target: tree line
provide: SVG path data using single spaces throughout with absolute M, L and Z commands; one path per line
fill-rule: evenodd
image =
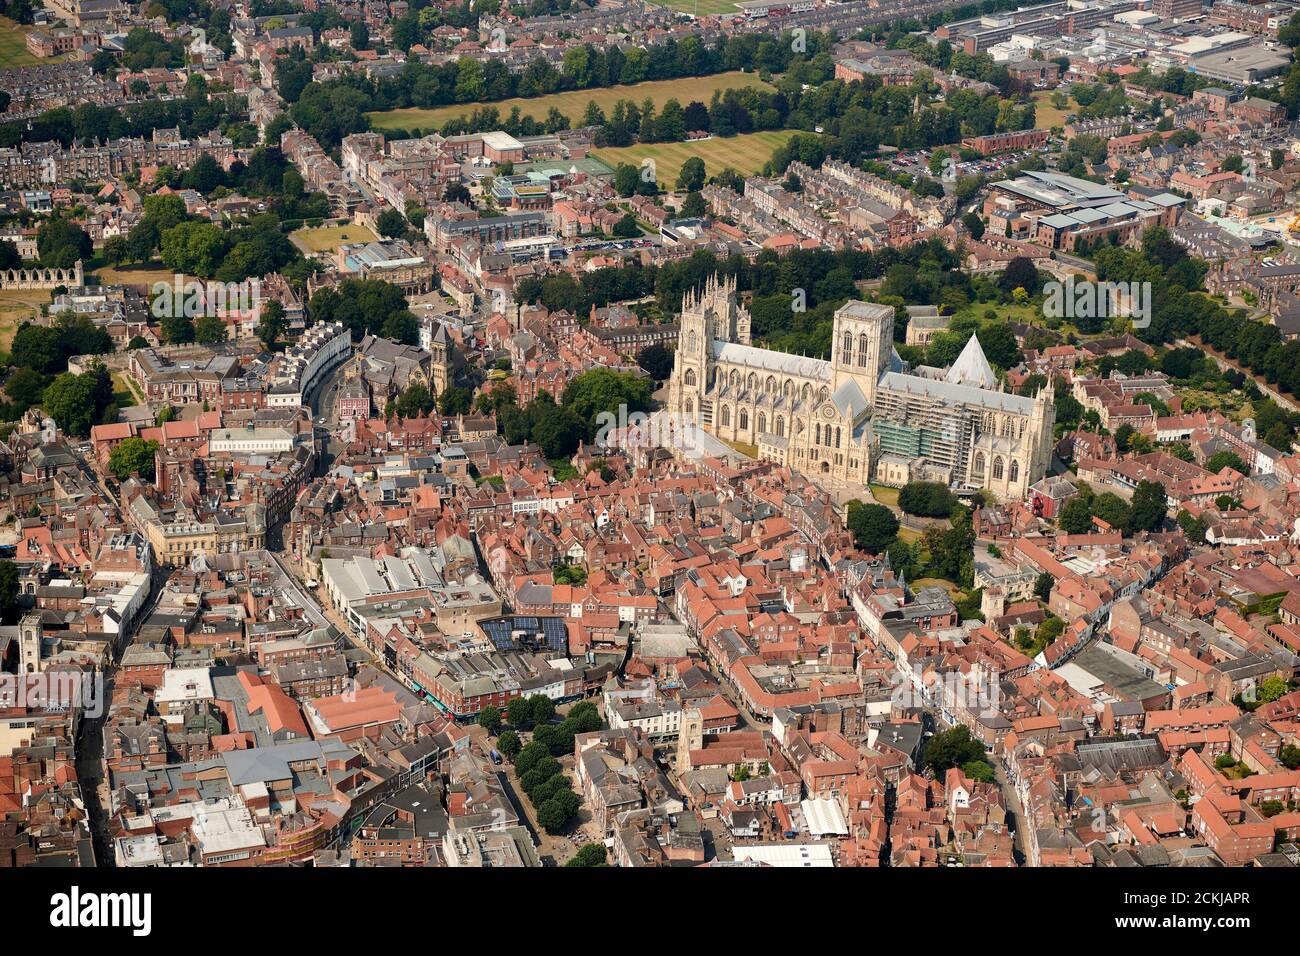
M 1300 396 L 1300 341 L 1285 341 L 1277 325 L 1251 320 L 1245 309 L 1230 310 L 1202 290 L 1208 264 L 1192 256 L 1170 239 L 1166 230 L 1156 227 L 1144 234 L 1140 249 L 1127 249 L 1109 244 L 1092 252 L 1099 281 L 1150 282 L 1152 290 L 1152 315 L 1149 327 L 1136 331 L 1139 337 L 1152 345 L 1167 345 L 1187 336 L 1199 336 L 1202 341 L 1237 362 L 1248 372 L 1287 393 Z
M 91 103 L 51 109 L 27 121 L 16 121 L 0 124 L 0 148 L 13 148 L 23 143 L 54 141 L 67 148 L 74 142 L 103 141 L 121 138 L 149 137 L 156 129 L 179 128 L 183 137 L 192 138 L 239 123 L 247 118 L 247 98 L 237 94 L 209 95 L 205 84 L 190 82 L 182 99 L 173 100 L 155 100 L 118 107 L 106 107 Z

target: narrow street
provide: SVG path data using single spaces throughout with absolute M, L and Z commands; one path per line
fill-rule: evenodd
M 151 595 L 139 612 L 130 630 L 119 637 L 112 647 L 112 659 L 106 670 L 95 674 L 103 679 L 102 688 L 97 690 L 95 702 L 80 722 L 74 744 L 76 774 L 87 816 L 97 866 L 112 868 L 116 865 L 113 844 L 108 828 L 111 795 L 103 771 L 103 728 L 112 697 L 116 672 L 126 648 L 130 644 L 136 626 L 150 616 L 157 604 L 167 577 L 165 573 L 155 569 L 151 577 Z
M 1008 779 L 1000 761 L 994 763 L 995 778 L 1003 795 L 1008 818 L 1008 823 L 1012 830 L 1014 841 L 1014 852 L 1017 865 L 1023 865 L 1026 858 L 1026 851 L 1024 841 L 1024 831 L 1025 815 L 1016 788 Z

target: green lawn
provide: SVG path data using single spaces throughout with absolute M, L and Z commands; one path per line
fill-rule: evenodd
M 612 167 L 626 162 L 638 167 L 644 159 L 652 158 L 656 165 L 656 177 L 661 189 L 671 191 L 675 186 L 678 173 L 682 164 L 691 157 L 698 157 L 704 160 L 707 175 L 712 175 L 730 166 L 743 176 L 752 175 L 760 171 L 775 149 L 794 135 L 794 131 L 767 131 L 752 134 L 690 142 L 642 144 L 627 147 L 602 149 L 592 153 Z
M 961 597 L 963 592 L 961 588 L 949 581 L 939 578 L 919 578 L 914 581 L 910 582 L 910 586 L 915 589 L 927 587 L 939 587 L 945 589 L 955 599 Z
M 1035 106 L 1035 129 L 1050 129 L 1054 127 L 1064 127 L 1072 110 L 1068 108 L 1064 110 L 1058 109 L 1051 104 L 1051 91 L 1040 91 L 1032 95 Z
M 163 267 L 160 262 L 142 266 L 117 267 L 105 266 L 95 270 L 91 274 L 97 277 L 102 285 L 128 285 L 149 290 L 159 281 L 174 286 L 176 279 L 175 271 Z M 190 281 L 193 277 L 182 276 L 182 282 Z
M 33 28 L 18 23 L 6 17 L 0 17 L 0 67 L 9 68 L 39 64 L 59 62 L 63 57 L 54 57 L 43 59 L 35 56 L 28 51 L 26 45 L 26 35 Z
M 872 494 L 878 503 L 892 507 L 896 507 L 898 503 L 900 493 L 900 489 L 879 485 L 873 484 L 869 486 Z
M 588 103 L 594 100 L 607 116 L 619 99 L 628 99 L 639 104 L 648 97 L 660 108 L 668 99 L 676 99 L 684 106 L 694 100 L 708 105 L 714 92 L 733 88 L 758 87 L 769 88 L 756 74 L 734 71 L 705 77 L 695 77 L 558 93 L 534 98 L 514 98 L 498 102 L 457 104 L 429 109 L 403 109 L 368 113 L 372 126 L 375 130 L 396 129 L 432 130 L 452 119 L 472 114 L 476 109 L 489 106 L 497 109 L 502 117 L 508 117 L 517 105 L 522 116 L 531 116 L 540 122 L 553 106 L 575 123 L 579 122 Z
M 722 439 L 723 442 L 742 454 L 752 459 L 758 459 L 758 445 L 737 441 Z
M 122 372 L 112 372 L 113 395 L 114 400 L 121 409 L 143 403 L 143 398 L 133 380 L 130 376 Z
M 49 304 L 52 300 L 51 289 L 34 289 L 32 290 L 8 290 L 0 291 L 0 350 L 7 353 L 12 344 L 13 338 L 17 329 L 24 321 L 33 320 L 39 317 L 41 306 Z

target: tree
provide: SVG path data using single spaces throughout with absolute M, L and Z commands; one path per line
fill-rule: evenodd
M 55 326 L 57 330 L 60 346 L 66 355 L 94 355 L 105 354 L 113 351 L 113 342 L 105 329 L 96 325 L 88 317 L 64 313 L 57 318 Z
M 1194 517 L 1185 510 L 1180 510 L 1176 517 L 1176 521 L 1181 531 L 1188 540 L 1196 544 L 1204 544 L 1207 528 L 1207 522 L 1203 516 Z
M 382 236 L 389 238 L 397 238 L 405 235 L 408 228 L 408 223 L 404 215 L 399 211 L 393 208 L 389 208 L 379 215 L 376 221 L 377 229 Z
M 896 538 L 899 528 L 899 521 L 890 509 L 885 506 L 877 504 L 865 504 L 856 500 L 850 502 L 847 508 L 846 526 L 854 534 L 857 546 L 868 553 L 878 554 L 885 550 Z
M 991 783 L 995 782 L 995 769 L 986 761 L 981 759 L 967 762 L 961 765 L 961 772 L 974 782 Z
M 514 762 L 517 773 L 521 776 L 534 770 L 542 760 L 550 758 L 549 749 L 542 742 L 532 741 L 520 751 Z
M 354 50 L 365 50 L 369 48 L 370 44 L 370 37 L 368 27 L 364 20 L 357 20 L 352 23 L 350 27 L 350 44 Z
M 529 698 L 532 720 L 535 725 L 542 725 L 550 722 L 555 713 L 554 701 L 543 695 L 534 695 Z
M 985 230 L 985 224 L 979 215 L 974 212 L 969 212 L 962 217 L 962 224 L 976 241 L 980 240 L 984 234 Z
M 120 481 L 137 474 L 145 481 L 152 482 L 155 476 L 155 454 L 160 444 L 155 440 L 145 440 L 139 437 L 126 438 L 111 451 L 109 459 L 109 468 Z
M 619 372 L 603 367 L 586 371 L 569 382 L 563 394 L 563 407 L 576 417 L 578 426 L 587 441 L 596 434 L 598 417 L 603 413 L 619 414 L 621 407 L 626 406 L 626 414 L 649 411 L 652 383 L 649 378 L 631 373 Z M 534 435 L 534 440 L 541 444 L 541 440 Z
M 1094 517 L 1104 522 L 1112 528 L 1126 534 L 1132 529 L 1132 514 L 1130 505 L 1117 495 L 1108 491 L 1096 497 L 1092 503 L 1091 510 Z
M 989 362 L 998 368 L 1007 369 L 1017 365 L 1021 360 L 1021 354 L 1013 332 L 1007 323 L 1000 321 L 990 321 L 982 324 L 976 333 L 977 339 Z
M 1041 281 L 1038 271 L 1031 260 L 1025 257 L 1016 257 L 1009 262 L 1005 270 L 998 280 L 998 286 L 1004 293 L 1009 293 L 1018 288 L 1023 288 L 1031 296 L 1038 291 Z
M 1040 624 L 1037 630 L 1037 640 L 1045 647 L 1055 641 L 1064 631 L 1064 621 L 1052 614 Z
M 532 706 L 526 698 L 519 697 L 513 699 L 508 703 L 506 712 L 507 720 L 512 727 L 525 730 L 530 729 L 532 725 Z
M 1070 499 L 1062 509 L 1058 518 L 1058 522 L 1062 530 L 1069 534 L 1086 534 L 1092 529 L 1092 515 L 1088 501 L 1079 496 Z
M 1300 769 L 1300 746 L 1289 744 L 1281 748 L 1279 755 L 1279 760 L 1287 769 L 1292 770 Z
M 1287 682 L 1275 674 L 1263 679 L 1258 685 L 1256 691 L 1256 701 L 1263 703 L 1268 703 L 1276 701 L 1288 692 Z
M 60 334 L 56 328 L 31 324 L 25 322 L 18 329 L 14 336 L 11 348 L 11 355 L 14 365 L 20 368 L 29 368 L 46 375 L 57 373 L 67 368 L 67 357 L 62 345 Z
M 538 823 L 549 833 L 554 834 L 562 831 L 576 812 L 576 805 L 570 809 L 569 804 L 578 802 L 577 797 L 570 792 L 571 801 L 560 795 L 552 798 L 537 808 L 537 815 Z
M 1035 596 L 1041 601 L 1045 602 L 1049 599 L 1055 580 L 1049 572 L 1044 571 L 1039 574 L 1035 580 L 1034 591 Z
M 45 266 L 55 268 L 70 268 L 79 260 L 89 259 L 93 251 L 92 240 L 86 231 L 69 220 L 59 218 L 49 220 L 40 226 L 37 233 L 37 247 L 40 260 Z
M 520 752 L 521 744 L 518 735 L 514 730 L 508 729 L 499 732 L 497 739 L 497 750 L 508 759 L 513 760 L 516 755 Z
M 580 848 L 573 858 L 566 862 L 565 867 L 607 867 L 605 847 L 600 843 L 587 843 Z
M 435 407 L 435 401 L 428 388 L 419 382 L 410 385 L 397 400 L 395 410 L 397 415 L 403 418 L 427 416 Z
M 704 160 L 697 156 L 693 156 L 682 162 L 676 182 L 677 191 L 694 192 L 700 190 L 706 182 L 706 170 Z
M 696 191 L 688 194 L 683 201 L 680 211 L 683 218 L 704 218 L 708 213 L 709 209 L 708 205 L 700 192 Z
M 210 154 L 205 152 L 200 155 L 182 178 L 182 185 L 186 188 L 193 189 L 203 195 L 207 196 L 220 186 L 226 185 L 226 175 L 224 170 Z
M 0 624 L 8 626 L 16 623 L 19 616 L 19 580 L 20 574 L 18 566 L 12 560 L 0 560 Z
M 521 786 L 531 797 L 538 787 L 543 784 L 562 771 L 561 765 L 549 750 L 549 742 L 535 739 L 533 743 L 538 743 L 547 748 L 545 754 L 535 761 L 532 769 L 522 773 L 520 777 Z
M 1225 467 L 1230 468 L 1244 476 L 1249 476 L 1251 472 L 1250 468 L 1236 452 L 1229 450 L 1222 450 L 1211 456 L 1206 462 L 1205 469 L 1217 475 Z
M 445 416 L 452 416 L 465 414 L 470 411 L 472 402 L 472 394 L 469 389 L 461 386 L 449 386 L 438 396 L 438 409 Z
M 195 333 L 195 327 L 192 319 L 182 313 L 163 317 L 160 321 L 160 329 L 164 340 L 169 344 L 184 344 L 194 341 Z
M 637 355 L 637 364 L 657 381 L 665 381 L 671 374 L 674 360 L 672 351 L 663 345 L 657 343 L 645 347 Z
M 207 344 L 223 341 L 227 339 L 227 329 L 224 321 L 217 316 L 204 316 L 200 317 L 194 324 L 194 337 L 197 342 Z
M 1140 481 L 1133 495 L 1130 508 L 1131 527 L 1135 531 L 1155 531 L 1161 528 L 1167 513 L 1167 496 L 1163 484 L 1153 481 Z
M 20 367 L 15 369 L 4 385 L 4 389 L 9 398 L 14 404 L 29 407 L 39 403 L 47 383 L 46 377 L 31 367 Z
M 499 709 L 494 706 L 488 706 L 481 709 L 478 715 L 477 721 L 478 725 L 486 730 L 489 734 L 494 735 L 499 731 L 502 723 L 501 715 Z
M 936 734 L 928 739 L 923 747 L 922 764 L 940 778 L 950 767 L 960 767 L 976 761 L 983 761 L 985 756 L 984 746 L 972 737 L 969 729 L 962 724 L 947 731 Z
M 957 501 L 946 485 L 938 482 L 929 482 L 920 481 L 908 483 L 900 490 L 898 502 L 900 509 L 905 513 L 918 516 L 946 518 L 950 515 Z
M 641 230 L 636 217 L 631 213 L 627 213 L 618 220 L 615 224 L 612 231 L 614 236 L 622 238 L 631 238 L 641 235 Z
M 42 408 L 52 417 L 62 430 L 78 438 L 88 438 L 93 425 L 97 423 L 103 406 L 97 405 L 93 380 L 90 372 L 80 375 L 65 372 L 55 378 L 47 388 L 42 399 Z
M 351 330 L 354 341 L 358 341 L 367 334 L 379 334 L 385 322 L 395 313 L 409 310 L 408 301 L 400 288 L 386 281 L 374 279 L 346 279 L 336 287 L 318 289 L 310 300 L 308 310 L 314 322 L 343 322 Z
M 286 102 L 291 104 L 297 102 L 305 88 L 312 81 L 313 64 L 305 58 L 291 58 L 280 61 L 275 70 L 275 84 L 277 91 Z M 278 136 L 274 141 L 268 138 L 268 142 L 279 142 Z
M 560 585 L 581 586 L 586 583 L 588 575 L 586 569 L 581 565 L 562 562 L 553 567 L 552 571 L 554 583 Z
M 257 336 L 268 350 L 273 349 L 286 324 L 286 314 L 283 306 L 278 300 L 272 299 L 261 305 L 256 332 Z
M 615 190 L 619 196 L 626 198 L 636 193 L 641 180 L 640 171 L 636 166 L 624 163 L 618 165 L 615 172 L 614 185 Z
M 219 268 L 231 261 L 233 233 L 228 232 L 210 222 L 189 221 L 180 223 L 161 233 L 159 255 L 164 264 L 174 271 L 202 276 L 215 276 Z
M 591 701 L 583 701 L 574 705 L 570 710 L 565 723 L 572 723 L 576 733 L 584 733 L 593 732 L 604 728 L 604 722 L 596 705 Z
M 382 336 L 400 344 L 414 346 L 419 343 L 419 325 L 415 315 L 408 310 L 402 310 L 391 315 L 384 323 L 382 330 Z

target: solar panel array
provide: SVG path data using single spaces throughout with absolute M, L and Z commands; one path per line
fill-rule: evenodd
M 480 625 L 498 650 L 502 651 L 528 649 L 536 649 L 567 654 L 567 627 L 563 618 L 551 616 L 506 616 L 481 621 Z

